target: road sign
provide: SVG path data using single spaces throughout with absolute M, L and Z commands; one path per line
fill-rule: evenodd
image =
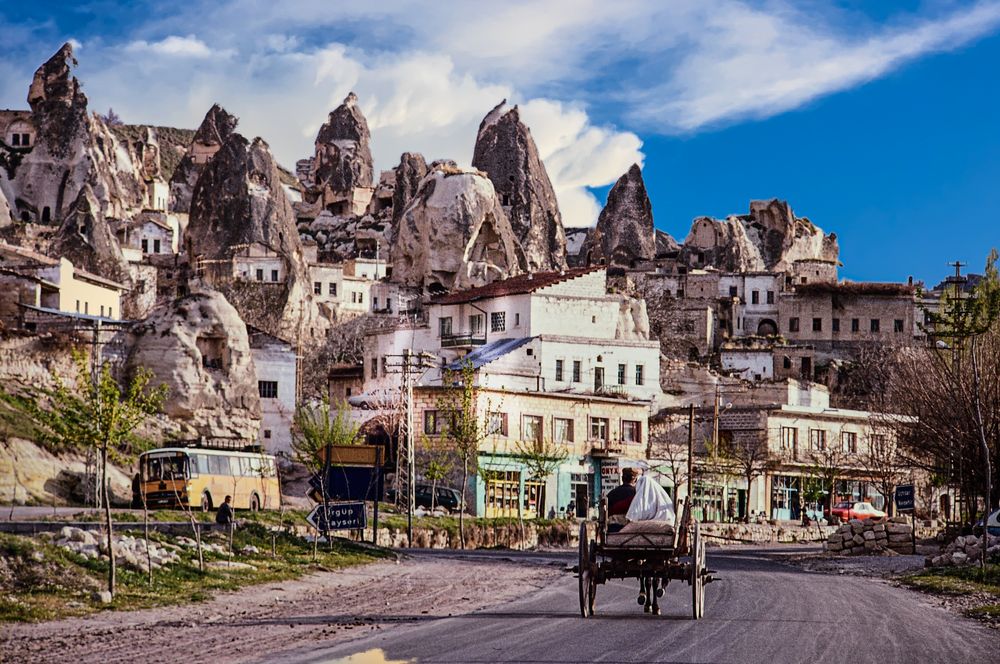
M 906 485 L 900 485 L 895 488 L 895 501 L 898 512 L 908 512 L 914 510 L 915 504 L 915 494 L 914 485 L 910 484 Z
M 317 505 L 305 519 L 319 531 L 334 530 L 355 530 L 364 529 L 367 525 L 367 514 L 364 502 L 341 502 L 328 504 L 324 516 L 324 505 Z
M 384 487 L 384 479 L 381 469 L 358 466 L 331 466 L 328 472 L 326 486 L 326 493 L 329 500 L 351 501 L 364 500 L 374 501 L 382 498 Z M 323 488 L 322 473 L 313 475 L 308 482 L 312 490 L 308 494 L 320 503 L 322 499 Z
M 341 465 L 374 467 L 380 465 L 381 447 L 373 445 L 328 445 L 320 451 L 320 461 L 326 463 L 326 456 L 330 454 L 330 464 L 336 466 Z

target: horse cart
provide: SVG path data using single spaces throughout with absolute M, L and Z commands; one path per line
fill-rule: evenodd
M 618 531 L 608 532 L 607 499 L 601 501 L 595 539 L 590 537 L 588 521 L 581 522 L 580 530 L 578 575 L 580 610 L 584 618 L 594 615 L 596 591 L 598 586 L 612 579 L 636 578 L 640 585 L 639 603 L 654 614 L 659 614 L 658 598 L 665 590 L 670 580 L 686 582 L 690 585 L 693 618 L 698 619 L 704 616 L 704 587 L 713 580 L 712 571 L 706 568 L 705 542 L 698 522 L 693 519 L 689 504 L 685 503 L 679 525 L 675 527 L 664 522 L 633 522 L 626 524 Z

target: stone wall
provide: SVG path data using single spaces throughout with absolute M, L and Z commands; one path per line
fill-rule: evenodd
M 826 551 L 845 555 L 874 555 L 888 550 L 901 554 L 914 554 L 912 527 L 905 516 L 897 516 L 890 519 L 871 519 L 863 520 L 853 519 L 839 526 L 828 537 L 824 547 Z
M 968 535 L 958 537 L 948 545 L 940 555 L 929 557 L 927 562 L 932 566 L 962 566 L 977 563 L 981 560 L 983 551 L 983 536 Z M 997 562 L 1000 558 L 1000 536 L 988 535 L 987 562 Z

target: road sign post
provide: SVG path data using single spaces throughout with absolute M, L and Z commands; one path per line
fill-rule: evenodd
M 367 511 L 364 501 L 353 501 L 349 502 L 329 502 L 324 505 L 317 505 L 305 519 L 318 530 L 326 532 L 333 530 L 363 530 L 367 525 Z
M 911 515 L 911 535 L 913 552 L 916 553 L 916 536 L 915 513 L 915 487 L 912 483 L 896 486 L 894 498 L 896 505 L 897 511 L 901 513 L 909 512 Z

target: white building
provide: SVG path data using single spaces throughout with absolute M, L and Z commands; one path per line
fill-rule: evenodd
M 247 326 L 251 353 L 257 376 L 262 418 L 258 441 L 269 453 L 291 454 L 291 432 L 296 405 L 297 387 L 297 359 L 294 348 L 290 343 L 252 327 Z
M 272 248 L 262 243 L 256 242 L 238 247 L 234 247 L 234 253 L 232 261 L 234 278 L 260 282 L 284 282 L 287 272 L 287 267 L 282 257 Z
M 420 385 L 440 384 L 441 366 L 466 357 L 477 368 L 481 386 L 502 390 L 612 395 L 651 401 L 659 396 L 659 343 L 648 339 L 643 303 L 606 293 L 606 271 L 602 268 L 580 268 L 562 271 L 522 275 L 477 288 L 452 293 L 428 302 L 426 322 L 370 335 L 365 354 L 365 389 L 374 390 L 397 385 L 401 377 L 387 369 L 398 362 L 405 349 L 428 353 L 442 362 L 422 375 Z

